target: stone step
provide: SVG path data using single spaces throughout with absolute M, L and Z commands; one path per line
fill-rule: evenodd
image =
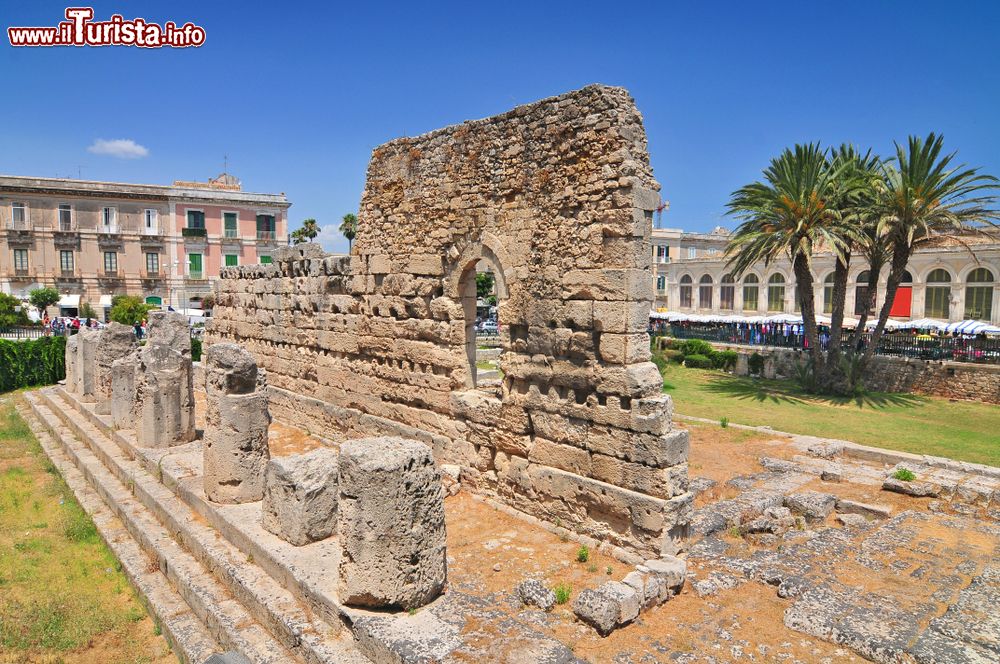
M 124 572 L 153 619 L 162 631 L 173 651 L 184 664 L 201 664 L 214 654 L 223 650 L 154 562 L 142 549 L 119 519 L 97 493 L 63 450 L 61 443 L 54 440 L 29 407 L 20 410 L 43 450 L 56 468 L 83 508 L 92 519 L 102 539 L 120 562 Z
M 336 622 L 334 627 L 312 615 L 286 590 L 244 554 L 209 526 L 140 462 L 132 459 L 125 449 L 116 444 L 97 426 L 54 391 L 42 391 L 39 396 L 49 410 L 61 418 L 59 424 L 72 430 L 76 437 L 89 446 L 89 450 L 116 479 L 133 493 L 135 498 L 180 542 L 190 557 L 182 567 L 185 573 L 193 575 L 208 573 L 232 598 L 232 610 L 243 610 L 257 623 L 262 632 L 267 631 L 289 652 L 286 656 L 310 662 L 368 662 L 355 647 L 350 634 Z M 162 564 L 166 565 L 163 555 L 157 552 Z

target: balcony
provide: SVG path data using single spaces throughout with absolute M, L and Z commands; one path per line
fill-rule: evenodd
M 57 226 L 53 230 L 58 233 L 60 232 L 65 233 L 70 233 L 78 231 L 78 227 L 75 221 L 71 220 L 59 219 Z
M 276 235 L 275 231 L 271 230 L 258 230 L 256 233 L 256 237 L 257 241 L 262 242 L 268 242 L 272 243 L 276 240 Z
M 16 245 L 21 245 L 30 243 L 33 236 L 33 229 L 31 223 L 26 220 L 20 220 L 18 221 L 12 220 L 7 222 L 6 227 L 7 231 L 7 240 L 9 244 Z
M 144 270 L 140 275 L 141 280 L 144 282 L 158 282 L 163 281 L 164 277 L 163 273 L 158 270 Z
M 54 276 L 56 281 L 63 282 L 80 281 L 81 276 L 76 269 L 65 269 L 57 271 Z
M 98 226 L 98 244 L 103 246 L 116 245 L 120 245 L 123 243 L 123 239 L 120 233 L 120 228 L 116 225 L 112 225 L 108 226 Z
M 203 239 L 207 237 L 207 230 L 204 228 L 194 228 L 186 227 L 182 229 L 182 236 L 186 238 L 198 238 Z
M 25 268 L 15 268 L 8 270 L 7 275 L 8 279 L 12 281 L 33 281 L 37 273 L 35 268 L 31 267 L 27 267 Z
M 99 281 L 106 282 L 118 282 L 124 279 L 124 274 L 117 270 L 103 270 L 98 275 Z
M 202 271 L 190 271 L 186 276 L 186 280 L 190 282 L 202 282 L 207 280 L 206 274 Z
M 32 231 L 32 226 L 29 220 L 24 219 L 19 220 L 10 220 L 6 225 L 7 229 L 11 231 Z

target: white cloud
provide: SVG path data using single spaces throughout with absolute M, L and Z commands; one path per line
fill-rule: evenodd
M 133 159 L 145 157 L 149 154 L 149 150 L 143 146 L 130 139 L 116 139 L 110 140 L 100 139 L 96 139 L 93 144 L 86 149 L 93 154 L 107 155 L 125 159 Z
M 339 224 L 330 224 L 320 227 L 319 233 L 313 241 L 321 244 L 326 251 L 341 253 L 347 253 L 347 241 L 339 231 Z

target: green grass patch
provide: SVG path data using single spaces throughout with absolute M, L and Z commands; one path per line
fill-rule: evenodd
M 892 477 L 898 480 L 910 482 L 916 479 L 916 475 L 912 471 L 908 469 L 903 468 L 896 471 L 892 474 Z
M 556 603 L 561 605 L 568 602 L 572 594 L 572 587 L 568 584 L 564 582 L 561 582 L 554 587 L 554 591 L 556 598 Z
M 96 527 L 47 459 L 23 419 L 16 413 L 13 395 L 0 399 L 0 653 L 13 655 L 12 661 L 100 661 L 109 664 L 121 662 L 175 662 L 164 639 L 152 636 L 152 624 L 121 570 L 121 566 L 101 540 Z
M 942 398 L 896 393 L 870 393 L 855 397 L 832 397 L 806 394 L 793 381 L 768 381 L 734 376 L 717 371 L 691 369 L 671 364 L 665 372 L 664 390 L 673 396 L 676 412 L 719 421 L 719 412 L 726 412 L 728 421 L 745 425 L 768 426 L 781 431 L 849 440 L 861 444 L 920 454 L 928 454 L 972 462 L 1000 466 L 1000 409 L 996 405 L 971 402 L 951 402 Z

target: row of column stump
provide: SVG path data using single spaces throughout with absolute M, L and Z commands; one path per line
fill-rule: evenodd
M 443 591 L 447 578 L 445 527 L 441 475 L 426 444 L 391 436 L 345 441 L 339 449 L 321 448 L 302 454 L 271 459 L 267 440 L 270 422 L 266 375 L 248 351 L 233 343 L 209 345 L 204 355 L 205 427 L 203 434 L 203 486 L 207 499 L 222 504 L 261 502 L 261 526 L 290 544 L 300 547 L 335 535 L 339 541 L 338 593 L 343 604 L 369 608 L 417 608 L 430 602 Z M 151 312 L 146 343 L 141 345 L 129 326 L 112 322 L 104 330 L 84 330 L 68 339 L 66 354 L 66 388 L 84 402 L 94 403 L 96 413 L 111 416 L 114 428 L 134 431 L 137 446 L 162 449 L 194 442 L 199 437 L 195 424 L 194 374 L 187 317 L 180 313 Z

